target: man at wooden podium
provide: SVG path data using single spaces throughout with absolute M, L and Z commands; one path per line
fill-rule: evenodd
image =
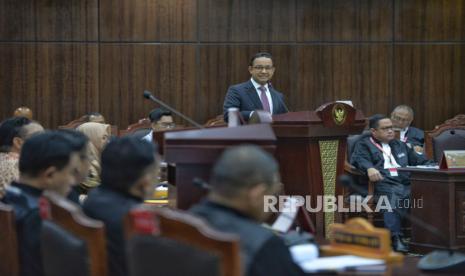
M 228 90 L 223 105 L 223 110 L 224 120 L 228 122 L 228 108 L 238 108 L 245 121 L 247 122 L 254 110 L 263 110 L 273 114 L 279 114 L 289 112 L 284 102 L 283 94 L 276 90 L 270 85 L 270 81 L 274 73 L 275 69 L 273 65 L 273 60 L 271 54 L 265 52 L 261 52 L 254 55 L 251 59 L 248 69 L 251 75 L 251 79 L 245 82 L 231 86 Z

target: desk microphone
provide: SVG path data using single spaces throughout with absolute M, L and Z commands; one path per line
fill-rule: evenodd
M 185 115 L 178 111 L 162 101 L 153 96 L 150 91 L 146 90 L 144 90 L 143 94 L 144 98 L 151 100 L 155 102 L 179 116 L 190 123 L 191 124 L 198 128 L 203 129 L 204 127 Z
M 443 272 L 447 271 L 449 272 L 453 271 L 462 272 L 465 270 L 465 255 L 451 248 L 447 240 L 445 239 L 443 234 L 437 228 L 406 212 L 401 212 L 393 207 L 393 211 L 400 215 L 401 218 L 409 220 L 411 223 L 416 225 L 437 237 L 448 250 L 435 250 L 428 254 L 422 257 L 418 264 L 418 268 L 426 271 Z M 361 188 L 354 184 L 352 179 L 350 176 L 343 174 L 338 179 L 340 184 L 362 195 L 364 192 Z

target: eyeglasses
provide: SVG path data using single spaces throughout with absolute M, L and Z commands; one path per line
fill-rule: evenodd
M 396 115 L 393 115 L 392 118 L 393 120 L 402 122 L 406 122 L 410 121 L 410 118 L 403 118 Z
M 170 129 L 174 128 L 177 125 L 174 123 L 168 123 L 162 122 L 158 122 L 157 125 L 163 128 Z
M 266 71 L 270 71 L 275 68 L 272 66 L 253 66 L 252 68 L 255 70 L 260 71 L 264 70 Z
M 385 126 L 387 127 L 379 128 L 376 130 L 387 131 L 392 131 L 393 130 L 393 126 Z

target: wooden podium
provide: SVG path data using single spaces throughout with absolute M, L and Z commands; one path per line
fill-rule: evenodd
M 232 146 L 243 144 L 255 144 L 274 155 L 276 147 L 276 137 L 269 123 L 260 125 L 250 125 L 231 128 L 224 127 L 218 128 L 211 128 L 196 130 L 166 132 L 164 142 L 164 154 L 166 162 L 176 164 L 174 183 L 177 187 L 177 207 L 181 209 L 187 209 L 192 205 L 196 203 L 206 194 L 202 188 L 194 186 L 193 179 L 198 178 L 204 181 L 209 181 L 210 173 L 213 165 L 225 149 Z
M 341 187 L 336 187 L 336 178 L 343 173 L 346 153 L 346 139 L 348 135 L 362 133 L 366 123 L 363 113 L 344 103 L 333 102 L 323 105 L 314 111 L 292 112 L 273 116 L 273 122 L 272 126 L 275 134 L 278 139 L 276 155 L 280 165 L 281 175 L 287 195 L 311 196 L 311 207 L 316 208 L 316 196 L 327 195 L 342 195 Z M 316 225 L 316 235 L 321 236 L 326 235 L 330 225 L 335 221 L 335 213 L 314 212 L 309 214 Z

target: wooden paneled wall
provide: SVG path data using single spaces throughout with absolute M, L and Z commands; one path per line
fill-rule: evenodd
M 314 109 L 325 102 L 340 99 L 350 99 L 368 115 L 389 112 L 397 104 L 409 104 L 416 110 L 415 124 L 427 130 L 458 113 L 465 113 L 465 1 L 459 0 L 99 0 L 1 0 L 0 5 L 0 119 L 8 117 L 17 106 L 26 105 L 33 109 L 38 120 L 48 127 L 56 127 L 91 111 L 101 111 L 110 122 L 123 128 L 145 116 L 154 106 L 142 98 L 143 89 L 147 89 L 201 123 L 221 113 L 223 100 L 228 86 L 248 79 L 248 60 L 253 53 L 265 50 L 273 53 L 277 69 L 272 84 L 284 93 L 291 110 Z

